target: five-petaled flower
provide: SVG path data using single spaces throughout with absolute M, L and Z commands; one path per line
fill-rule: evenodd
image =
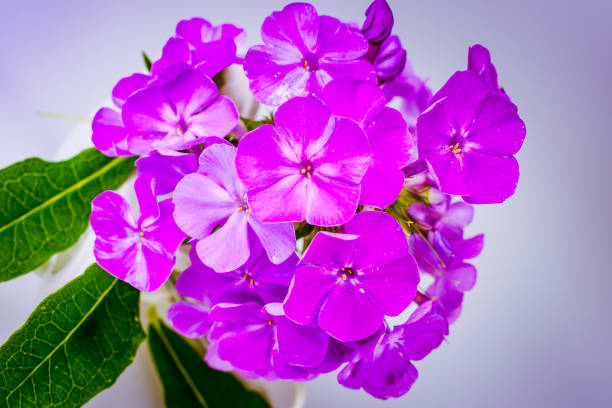
M 321 328 L 339 341 L 361 340 L 373 334 L 383 323 L 385 316 L 397 316 L 407 308 L 415 297 L 419 276 L 415 260 L 409 253 L 407 239 L 401 227 L 394 218 L 384 212 L 367 211 L 356 214 L 345 226 L 342 234 L 319 232 L 305 252 L 294 275 L 284 306 L 287 317 L 300 324 L 307 324 L 317 319 Z

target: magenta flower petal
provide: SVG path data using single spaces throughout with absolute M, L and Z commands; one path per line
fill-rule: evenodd
M 474 122 L 470 129 L 470 142 L 482 146 L 486 146 L 487 152 L 510 155 L 515 154 L 520 150 L 525 137 L 525 125 L 518 117 L 516 105 L 512 104 L 504 96 L 497 94 L 492 94 L 482 106 L 478 116 L 478 120 Z
M 139 224 L 143 226 L 147 227 L 154 223 L 160 217 L 159 203 L 157 202 L 157 198 L 155 184 L 152 178 L 147 175 L 142 175 L 136 179 L 134 185 L 134 189 L 138 202 L 140 210 Z
M 374 397 L 385 400 L 391 397 L 397 398 L 407 393 L 418 378 L 418 371 L 408 358 L 404 358 L 403 359 L 399 351 L 386 353 L 380 356 L 375 364 L 361 364 L 353 362 L 349 363 L 338 375 L 338 382 L 347 388 L 356 389 L 362 388 Z M 386 383 L 380 380 L 385 379 Z
M 196 244 L 198 253 L 203 263 L 219 272 L 228 272 L 236 269 L 249 259 L 249 240 L 248 235 L 251 230 L 263 246 L 271 262 L 278 264 L 284 261 L 292 254 L 295 247 L 295 236 L 292 224 L 262 224 L 251 215 L 251 204 L 246 202 L 246 189 L 238 177 L 235 164 L 236 150 L 234 146 L 218 143 L 204 149 L 200 157 L 198 173 L 188 175 L 178 183 L 173 199 L 176 205 L 175 217 L 179 226 L 192 237 L 200 241 Z M 212 230 L 218 225 L 219 229 L 211 234 Z
M 231 283 L 231 279 L 217 273 L 212 269 L 207 267 L 200 262 L 197 256 L 190 256 L 193 265 L 181 273 L 176 283 L 177 292 L 182 296 L 196 300 L 206 304 L 212 303 L 208 294 L 215 291 L 218 287 L 211 287 L 216 282 L 220 288 Z M 196 261 L 200 264 L 196 265 Z
M 338 76 L 355 76 L 362 79 L 375 80 L 375 75 L 369 63 L 359 59 L 365 54 L 369 45 L 366 39 L 358 32 L 334 18 L 327 16 L 318 16 L 316 9 L 311 5 L 303 3 L 294 3 L 287 5 L 282 11 L 274 12 L 262 24 L 262 38 L 265 44 L 253 47 L 247 52 L 244 65 L 246 74 L 249 79 L 251 89 L 257 98 L 265 104 L 278 105 L 293 97 L 319 93 L 332 78 Z
M 360 193 L 360 186 L 351 184 L 329 177 L 322 175 L 317 175 L 312 177 L 309 186 L 309 194 L 306 213 L 304 218 L 308 223 L 313 225 L 330 226 L 338 225 L 347 220 L 355 213 L 359 199 Z
M 263 325 L 258 328 L 251 330 L 232 333 L 223 337 L 219 340 L 218 349 L 219 357 L 230 362 L 235 367 L 252 372 L 256 372 L 268 368 L 270 364 L 270 355 L 273 339 L 273 332 Z
M 288 318 L 300 324 L 309 324 L 316 316 L 322 300 L 336 284 L 338 279 L 337 273 L 333 270 L 322 270 L 316 266 L 302 265 L 296 269 L 289 292 L 283 304 L 283 309 Z
M 247 261 L 249 254 L 249 248 L 247 236 L 247 217 L 245 212 L 234 212 L 221 227 L 211 235 L 197 241 L 196 248 L 198 255 L 204 264 L 212 268 L 218 272 L 228 272 L 236 269 Z M 226 249 L 220 250 L 226 246 Z
M 302 55 L 296 50 L 284 50 L 280 52 L 273 48 L 265 46 L 255 46 L 250 48 L 245 58 L 245 65 L 249 79 L 251 89 L 257 89 L 257 95 L 258 99 L 270 105 L 276 106 L 295 96 L 304 96 L 308 94 L 307 88 L 311 74 L 299 64 Z M 279 87 L 279 80 L 283 82 Z
M 272 263 L 279 264 L 287 259 L 295 250 L 296 240 L 294 227 L 291 223 L 271 224 L 263 224 L 253 217 L 249 217 L 248 223 L 260 241 L 265 250 L 268 257 Z
M 139 158 L 135 163 L 138 170 L 138 174 L 149 174 L 155 181 L 157 195 L 165 195 L 173 192 L 178 182 L 186 175 L 195 172 L 197 168 L 197 157 L 193 154 L 187 154 L 176 156 L 164 156 L 154 153 L 148 156 Z
M 204 336 L 209 330 L 212 324 L 212 323 L 208 318 L 208 308 L 202 305 L 197 304 L 190 302 L 182 301 L 173 304 L 168 311 L 168 315 L 167 316 L 174 329 L 183 336 L 191 338 L 199 338 Z
M 188 70 L 179 75 L 163 87 L 164 92 L 174 105 L 176 110 L 186 117 L 191 117 L 204 109 L 214 101 L 218 93 L 217 87 L 211 79 L 205 75 L 195 70 Z M 209 135 L 212 136 L 220 136 L 218 135 Z
M 465 292 L 471 290 L 474 286 L 476 282 L 477 276 L 477 272 L 476 268 L 472 264 L 461 262 L 450 265 L 446 270 L 446 275 L 449 280 L 454 283 L 458 290 Z
M 448 332 L 448 325 L 441 309 L 433 302 L 426 302 L 413 313 L 405 324 L 395 327 L 392 331 L 388 329 L 381 337 L 377 335 L 378 340 L 373 351 L 363 355 L 358 351 L 338 375 L 338 380 L 341 384 L 354 389 L 362 388 L 367 392 L 380 399 L 396 398 L 405 394 L 416 380 L 418 373 L 410 361 L 422 359 L 434 349 L 438 347 Z
M 487 48 L 479 44 L 470 47 L 468 54 L 468 64 L 467 69 L 476 73 L 482 76 L 493 90 L 498 90 L 499 88 L 496 69 L 492 63 L 490 54 Z
M 344 118 L 335 118 L 324 104 L 315 97 L 293 98 L 280 107 L 275 117 L 276 127 L 264 126 L 244 136 L 239 145 L 236 161 L 238 173 L 248 190 L 248 201 L 255 217 L 263 222 L 297 222 L 305 220 L 312 224 L 326 226 L 339 225 L 349 219 L 355 211 L 359 195 L 359 184 L 370 162 L 370 150 L 363 131 L 353 122 Z
M 348 78 L 339 78 L 329 83 L 325 89 L 322 97 L 336 115 L 346 116 L 358 122 L 366 133 L 374 154 L 372 162 L 362 182 L 360 204 L 384 208 L 394 202 L 402 188 L 404 176 L 400 170 L 409 163 L 412 153 L 412 141 L 407 129 L 406 122 L 398 111 L 385 107 L 387 101 L 384 92 L 375 84 Z
M 248 200 L 251 207 L 257 211 L 256 217 L 267 222 L 295 222 L 306 219 L 306 215 L 308 206 L 308 201 L 304 201 L 304 197 L 308 197 L 308 184 L 300 174 L 287 176 L 279 180 L 274 184 L 258 190 L 254 190 L 248 193 Z
M 408 242 L 401 226 L 393 217 L 386 213 L 374 211 L 369 211 L 358 213 L 350 222 L 345 225 L 345 232 L 348 234 L 361 235 L 354 243 L 355 251 L 353 257 L 353 263 L 355 267 L 360 268 L 386 264 L 405 257 L 408 253 Z M 415 273 L 411 271 L 408 273 Z
M 359 201 L 360 205 L 372 206 L 380 208 L 385 208 L 395 202 L 404 184 L 404 173 L 400 170 L 375 160 L 366 173 L 362 181 L 361 188 L 361 193 Z
M 417 308 L 408 319 L 398 330 L 404 338 L 409 338 L 410 340 L 403 343 L 412 361 L 418 361 L 424 358 L 440 345 L 443 340 L 445 335 L 448 335 L 448 323 L 438 303 L 433 301 L 428 301 Z
M 239 119 L 239 115 L 237 109 L 232 101 L 226 96 L 220 96 L 203 111 L 193 116 L 190 122 L 190 130 L 199 137 L 212 136 L 225 137 L 235 127 Z
M 151 73 L 156 76 L 165 69 L 175 64 L 188 63 L 190 62 L 190 54 L 189 44 L 184 39 L 173 37 L 171 37 L 166 43 L 163 48 L 161 58 L 153 63 L 151 67 Z
M 171 253 L 175 253 L 187 236 L 176 224 L 173 217 L 174 205 L 170 199 L 167 199 L 159 203 L 159 217 L 154 224 L 147 226 L 141 224 L 143 230 L 146 236 L 156 242 L 161 243 L 164 248 Z
M 171 155 L 177 151 L 191 147 L 201 142 L 208 136 L 225 136 L 238 123 L 238 113 L 232 102 L 226 96 L 219 97 L 217 88 L 210 78 L 198 71 L 181 65 L 175 70 L 173 65 L 163 72 L 167 77 L 157 79 L 155 84 L 130 96 L 124 105 L 122 115 L 128 131 L 128 146 L 131 152 L 138 154 L 144 154 L 154 150 Z M 174 71 L 166 75 L 166 71 Z
M 493 91 L 479 75 L 470 71 L 462 71 L 454 74 L 434 98 L 437 102 L 419 117 L 417 128 L 419 153 L 431 166 L 440 184 L 443 193 L 477 197 L 475 201 L 486 202 L 487 197 L 494 201 L 509 197 L 514 192 L 519 177 L 518 164 L 512 155 L 518 151 L 525 136 L 524 124 L 517 114 L 515 106 L 508 99 Z
M 320 327 L 334 337 L 342 341 L 357 341 L 372 335 L 383 323 L 385 315 L 396 315 L 405 310 L 415 297 L 419 276 L 416 263 L 410 254 L 407 240 L 401 227 L 394 218 L 383 212 L 367 211 L 358 213 L 345 226 L 346 234 L 318 233 L 306 251 L 296 271 L 284 303 L 284 310 L 288 318 L 302 324 L 307 324 L 312 320 L 319 307 L 318 319 Z
M 96 114 L 92 122 L 92 142 L 95 147 L 104 154 L 108 156 L 131 156 L 132 154 L 127 149 L 127 131 L 122 120 L 121 113 L 110 108 L 101 108 Z
M 132 213 L 126 201 L 116 193 L 108 191 L 101 194 L 92 201 L 91 225 L 96 235 L 96 241 L 94 245 L 94 254 L 99 265 L 115 277 L 125 281 L 140 290 L 148 292 L 156 290 L 166 281 L 170 274 L 175 261 L 174 253 L 185 236 L 176 226 L 172 217 L 172 208 L 161 205 L 158 210 L 155 206 L 157 202 L 154 194 L 144 195 L 141 201 L 143 207 L 151 214 L 145 214 L 136 222 Z M 154 233 L 157 229 L 166 231 L 162 239 Z M 150 202 L 146 202 L 147 197 Z
M 319 328 L 299 325 L 285 318 L 276 319 L 277 329 L 277 337 L 279 356 L 290 364 L 305 367 L 316 367 L 322 363 L 328 351 L 329 336 Z
M 336 285 L 333 290 L 329 293 L 321 307 L 319 318 L 319 324 L 321 328 L 335 338 L 344 342 L 364 339 L 372 334 L 377 330 L 384 320 L 384 314 L 371 302 L 370 297 L 357 286 L 349 283 L 350 284 Z
M 416 262 L 410 257 L 405 257 L 386 265 L 364 270 L 363 276 L 360 277 L 361 287 L 371 300 L 385 315 L 392 316 L 396 316 L 404 311 L 414 298 L 419 280 Z M 413 273 L 406 273 L 410 271 Z
M 120 108 L 122 107 L 128 97 L 137 91 L 146 87 L 151 79 L 151 76 L 139 73 L 135 73 L 118 81 L 112 91 L 112 98 L 115 105 Z
M 235 212 L 236 208 L 236 204 L 228 192 L 210 179 L 200 174 L 189 174 L 182 179 L 177 185 L 173 197 L 173 201 L 176 207 L 174 217 L 179 227 L 191 237 L 198 238 L 206 236 L 222 221 Z

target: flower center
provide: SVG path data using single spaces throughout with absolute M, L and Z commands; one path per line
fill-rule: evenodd
M 314 168 L 312 164 L 309 160 L 303 160 L 300 167 L 300 172 L 304 177 L 309 178 L 311 177 L 314 171 Z
M 243 277 L 243 279 L 249 282 L 249 284 L 254 285 L 254 278 L 249 273 L 245 273 Z
M 355 272 L 352 268 L 348 267 L 342 267 L 344 268 L 340 268 L 339 273 L 343 281 L 347 281 L 346 280 L 355 276 Z
M 144 235 L 145 235 L 143 231 L 139 231 L 140 240 L 143 241 L 145 241 Z
M 462 150 L 462 146 L 458 141 L 457 143 L 449 145 L 449 148 L 453 154 L 457 154 L 461 152 Z
M 303 65 L 306 70 L 311 71 L 315 71 L 319 69 L 319 62 L 317 57 L 313 54 L 309 54 L 304 56 Z
M 188 125 L 184 119 L 182 116 L 177 124 L 176 131 L 179 137 L 182 137 L 184 134 L 188 129 Z

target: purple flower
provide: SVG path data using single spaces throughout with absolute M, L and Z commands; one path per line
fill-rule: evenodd
M 187 301 L 180 301 L 175 303 L 169 308 L 167 317 L 174 329 L 183 336 L 190 338 L 200 338 L 206 335 L 212 326 L 212 322 L 209 318 L 209 309 L 208 305 L 200 304 Z
M 297 222 L 306 220 L 310 224 L 324 226 L 340 225 L 349 220 L 356 210 L 360 195 L 360 184 L 370 164 L 371 152 L 366 136 L 363 131 L 353 120 L 335 117 L 329 108 L 314 96 L 295 98 L 280 106 L 275 116 L 276 126 L 264 125 L 245 135 L 239 144 L 236 160 L 238 174 L 248 189 L 249 205 L 256 218 L 264 222 Z
M 270 304 L 265 307 L 257 302 L 248 302 L 243 304 L 221 303 L 217 304 L 211 309 L 209 317 L 215 324 L 209 336 L 210 345 L 205 358 L 214 368 L 225 370 L 233 369 L 248 377 L 263 377 L 269 379 L 285 378 L 302 380 L 311 379 L 324 370 L 332 371 L 339 363 L 331 364 L 327 361 L 334 351 L 330 349 L 331 338 L 315 326 L 303 326 L 294 323 L 278 312 L 275 304 Z
M 236 57 L 236 48 L 244 43 L 246 35 L 243 30 L 230 24 L 224 24 L 220 26 L 215 26 L 201 18 L 193 18 L 189 20 L 183 20 L 178 23 L 176 29 L 176 37 L 171 37 L 163 48 L 162 57 L 152 65 L 151 73 L 155 75 L 174 64 L 188 64 L 211 77 L 235 62 L 240 62 Z
M 391 34 L 394 22 L 393 13 L 386 0 L 374 0 L 365 12 L 366 18 L 361 29 L 361 31 L 365 38 L 372 44 L 380 44 L 388 38 Z
M 199 143 L 208 136 L 224 136 L 231 131 L 238 122 L 238 113 L 232 101 L 225 96 L 218 96 L 217 87 L 209 77 L 195 70 L 189 69 L 179 73 L 176 77 L 158 86 L 151 86 L 130 96 L 123 107 L 122 117 L 128 131 L 127 145 L 131 153 L 138 154 L 146 154 L 155 149 L 166 154 L 175 154 L 175 151 L 188 148 Z
M 181 296 L 188 297 L 209 305 L 221 302 L 242 303 L 252 301 L 256 301 L 265 303 L 282 301 L 285 297 L 298 261 L 298 256 L 294 252 L 282 263 L 278 265 L 271 263 L 257 239 L 251 239 L 250 244 L 250 256 L 246 263 L 237 269 L 226 273 L 218 273 L 201 263 L 193 247 L 190 254 L 191 266 L 182 273 L 176 283 L 176 289 Z
M 403 72 L 391 81 L 384 84 L 382 88 L 390 101 L 393 102 L 393 99 L 397 98 L 399 102 L 399 109 L 403 114 L 409 126 L 410 131 L 414 133 L 414 129 L 419 115 L 431 104 L 432 92 L 426 84 L 426 81 L 417 76 L 414 72 L 410 64 L 407 62 Z
M 108 156 L 131 156 L 127 146 L 127 131 L 125 127 L 121 116 L 121 112 L 111 108 L 103 107 L 96 114 L 92 123 L 92 141 L 95 147 L 104 154 Z M 112 93 L 112 98 L 114 103 L 117 108 L 121 109 L 127 98 L 135 92 L 145 87 L 151 79 L 150 76 L 136 73 L 128 77 L 122 78 L 114 87 Z
M 444 336 L 448 334 L 448 325 L 438 306 L 433 302 L 425 302 L 410 317 L 406 323 L 391 330 L 386 330 L 382 336 L 378 335 L 367 340 L 375 346 L 366 347 L 372 350 L 372 355 L 355 354 L 353 358 L 342 370 L 338 375 L 338 381 L 343 385 L 349 388 L 356 389 L 362 388 L 367 392 L 377 398 L 384 399 L 399 397 L 407 393 L 417 378 L 418 372 L 411 361 L 417 361 L 422 359 L 441 344 Z
M 135 163 L 138 169 L 138 175 L 146 174 L 155 181 L 157 195 L 163 195 L 168 194 L 173 192 L 177 183 L 186 175 L 197 171 L 197 156 L 191 153 L 174 156 L 165 156 L 153 151 L 149 156 L 139 158 Z
M 467 69 L 478 74 L 485 80 L 492 90 L 496 91 L 500 90 L 498 83 L 497 74 L 495 67 L 492 63 L 490 54 L 487 48 L 479 44 L 477 44 L 469 48 L 468 55 L 468 64 Z
M 390 81 L 402 73 L 406 65 L 407 59 L 406 51 L 404 50 L 398 37 L 394 35 L 388 38 L 377 48 L 375 56 L 372 62 L 379 81 L 381 83 Z
M 394 202 L 402 188 L 404 180 L 404 175 L 401 169 L 409 164 L 412 153 L 412 139 L 408 132 L 406 123 L 399 111 L 385 106 L 386 98 L 384 92 L 375 84 L 350 78 L 340 78 L 329 83 L 324 90 L 322 98 L 331 109 L 334 114 L 347 117 L 354 120 L 364 129 L 373 152 L 373 160 L 361 183 L 360 204 L 385 208 Z
M 203 263 L 218 272 L 227 272 L 236 270 L 248 260 L 250 254 L 249 241 L 253 238 L 251 232 L 259 239 L 272 263 L 279 264 L 286 260 L 294 251 L 296 242 L 293 224 L 263 224 L 254 217 L 246 200 L 246 189 L 238 177 L 235 165 L 236 150 L 232 145 L 216 144 L 205 149 L 199 159 L 199 167 L 197 173 L 187 175 L 177 184 L 173 197 L 176 208 L 174 216 L 179 227 L 197 241 L 195 245 L 197 253 Z
M 374 81 L 376 77 L 370 64 L 361 58 L 368 49 L 368 41 L 358 32 L 336 19 L 328 16 L 319 16 L 312 5 L 304 3 L 293 3 L 288 5 L 281 11 L 273 12 L 263 23 L 261 33 L 264 44 L 251 47 L 246 54 L 244 67 L 253 93 L 261 102 L 271 105 L 279 105 L 293 97 L 320 93 L 325 85 L 333 78 L 347 76 Z
M 408 210 L 409 215 L 414 219 L 425 232 L 425 236 L 418 234 L 411 234 L 409 238 L 410 249 L 421 270 L 432 275 L 437 280 L 426 290 L 426 295 L 439 301 L 445 312 L 449 321 L 454 321 L 459 315 L 463 292 L 471 290 L 476 283 L 477 273 L 476 268 L 464 260 L 476 257 L 482 251 L 484 236 L 480 234 L 469 239 L 463 239 L 463 230 L 471 223 L 473 216 L 473 207 L 463 202 L 450 203 L 450 197 L 446 195 L 438 195 L 438 200 L 433 202 L 431 206 L 426 206 L 420 203 L 413 203 Z M 436 197 L 436 189 L 430 189 L 432 199 Z
M 368 211 L 356 214 L 350 222 L 345 225 L 345 234 L 319 232 L 304 254 L 294 275 L 284 306 L 287 317 L 300 324 L 308 324 L 318 317 L 318 322 L 321 328 L 339 341 L 361 340 L 373 334 L 383 323 L 385 315 L 396 316 L 404 311 L 415 297 L 419 276 L 416 263 L 410 254 L 406 237 L 401 227 L 394 218 L 383 212 Z
M 453 282 L 443 277 L 438 277 L 427 289 L 425 293 L 426 296 L 440 306 L 440 311 L 446 318 L 449 324 L 453 324 L 460 316 L 462 308 L 462 303 L 464 296 L 464 292 L 460 290 Z
M 476 73 L 469 71 L 461 71 L 455 73 L 434 97 L 435 103 L 419 117 L 417 124 L 417 140 L 420 157 L 428 161 L 439 181 L 440 189 L 445 193 L 465 196 L 474 202 L 487 203 L 502 202 L 513 194 L 519 178 L 519 170 L 517 161 L 513 156 L 521 148 L 525 135 L 525 125 L 518 115 L 516 106 L 500 93 L 492 91 L 486 81 Z
M 134 185 L 140 208 L 140 217 L 136 219 L 125 200 L 117 192 L 105 191 L 92 201 L 91 225 L 96 235 L 94 254 L 98 264 L 112 275 L 128 283 L 141 291 L 150 292 L 155 290 L 165 283 L 171 272 L 175 262 L 175 253 L 185 236 L 176 225 L 172 217 L 173 205 L 170 199 L 157 203 L 154 185 L 150 178 L 142 177 L 137 179 Z

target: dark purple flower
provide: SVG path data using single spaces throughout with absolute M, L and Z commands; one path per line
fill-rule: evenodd
M 402 228 L 394 218 L 383 212 L 368 211 L 358 213 L 345 225 L 343 234 L 320 232 L 316 235 L 300 262 L 292 281 L 284 306 L 287 317 L 300 324 L 308 324 L 317 318 L 321 328 L 339 341 L 353 341 L 363 339 L 373 334 L 383 323 L 385 315 L 396 316 L 404 311 L 415 297 L 419 276 L 416 263 L 410 254 L 407 241 Z
M 368 41 L 358 32 L 336 19 L 328 16 L 319 16 L 312 5 L 304 3 L 293 3 L 288 5 L 281 11 L 273 12 L 263 23 L 261 33 L 264 44 L 251 47 L 246 54 L 244 67 L 253 93 L 261 102 L 271 105 L 279 105 L 293 97 L 320 93 L 324 87 L 331 79 L 342 76 L 349 76 L 361 79 L 375 81 L 376 77 L 371 65 L 361 58 L 368 49 Z
M 121 116 L 121 112 L 111 108 L 103 107 L 96 114 L 92 123 L 92 141 L 95 147 L 104 154 L 108 156 L 130 156 L 134 155 L 128 151 L 127 142 L 127 131 L 125 127 Z M 145 87 L 152 78 L 148 75 L 140 74 L 136 73 L 128 77 L 122 78 L 114 87 L 112 93 L 112 98 L 114 103 L 117 108 L 121 109 L 127 98 L 135 92 Z
M 375 84 L 350 78 L 340 78 L 329 83 L 323 91 L 322 99 L 331 109 L 334 114 L 347 117 L 354 120 L 364 129 L 373 152 L 373 159 L 362 181 L 361 186 L 360 204 L 385 208 L 394 202 L 402 188 L 404 181 L 404 175 L 401 169 L 409 164 L 412 153 L 412 139 L 408 132 L 406 123 L 400 112 L 386 106 L 386 97 L 382 90 Z
M 360 184 L 371 162 L 371 151 L 365 133 L 353 120 L 335 117 L 329 108 L 314 96 L 295 98 L 280 106 L 274 118 L 276 126 L 264 125 L 245 135 L 239 144 L 236 160 L 238 174 L 248 189 L 249 205 L 256 218 L 264 222 L 297 222 L 306 220 L 310 224 L 324 226 L 340 225 L 349 220 L 356 210 L 360 195 Z
M 92 201 L 91 225 L 96 235 L 94 254 L 98 264 L 112 275 L 128 283 L 141 291 L 150 292 L 157 289 L 167 281 L 175 262 L 175 253 L 186 235 L 176 226 L 172 216 L 174 207 L 170 199 L 158 203 L 152 179 L 141 177 L 136 180 L 135 189 L 140 208 L 140 216 L 136 220 L 126 200 L 115 192 L 105 191 Z
M 445 193 L 466 196 L 476 202 L 485 203 L 502 202 L 513 194 L 519 178 L 519 170 L 517 161 L 513 156 L 521 148 L 525 135 L 525 125 L 518 115 L 516 106 L 498 92 L 492 91 L 486 81 L 479 75 L 471 71 L 461 71 L 454 74 L 438 93 L 434 97 L 435 103 L 419 117 L 417 124 L 417 143 L 420 157 L 429 162 L 439 182 L 441 191 Z
M 352 360 L 338 373 L 338 381 L 343 385 L 349 388 L 356 389 L 362 388 L 367 392 L 377 398 L 384 399 L 400 397 L 408 391 L 417 378 L 418 372 L 411 361 L 417 361 L 422 359 L 439 346 L 444 338 L 448 333 L 448 324 L 436 303 L 430 301 L 423 304 L 412 314 L 406 323 L 391 330 L 387 330 L 382 336 L 378 335 L 368 341 L 375 344 L 373 348 L 368 346 L 372 351 L 372 355 L 355 354 Z
M 173 197 L 176 208 L 174 216 L 178 226 L 191 237 L 197 240 L 195 244 L 198 255 L 204 264 L 219 272 L 228 272 L 236 270 L 248 260 L 250 254 L 249 241 L 253 238 L 250 231 L 259 239 L 272 263 L 279 264 L 286 260 L 294 251 L 296 242 L 293 225 L 289 223 L 281 224 L 263 224 L 254 217 L 246 200 L 246 189 L 238 177 L 235 165 L 236 150 L 232 145 L 216 144 L 205 149 L 199 159 L 198 172 L 187 175 L 177 184 Z
M 404 50 L 398 37 L 394 35 L 387 38 L 378 48 L 372 62 L 380 84 L 382 83 L 390 81 L 402 73 L 406 65 L 407 59 L 406 51 Z
M 123 107 L 122 116 L 128 132 L 127 144 L 129 151 L 135 154 L 145 154 L 155 150 L 172 155 L 176 151 L 194 146 L 210 136 L 223 137 L 233 129 L 238 122 L 238 113 L 232 101 L 225 96 L 219 96 L 217 87 L 209 77 L 195 70 L 189 69 L 181 72 L 175 77 L 159 86 L 150 86 L 130 96 Z
M 366 18 L 361 29 L 361 32 L 368 41 L 373 44 L 380 44 L 388 38 L 391 34 L 394 22 L 393 13 L 386 0 L 374 0 L 365 12 Z

